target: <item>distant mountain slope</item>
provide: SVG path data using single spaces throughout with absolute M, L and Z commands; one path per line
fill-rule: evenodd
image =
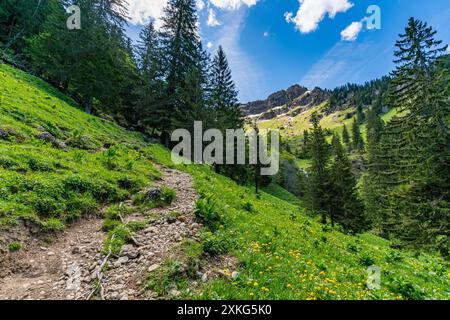
M 316 88 L 311 91 L 306 88 L 299 85 L 294 85 L 286 90 L 282 90 L 272 94 L 266 99 L 247 103 L 241 107 L 245 115 L 256 120 L 267 120 L 272 119 L 280 115 L 290 114 L 294 116 L 304 110 L 321 104 L 330 97 L 330 92 L 319 88 Z

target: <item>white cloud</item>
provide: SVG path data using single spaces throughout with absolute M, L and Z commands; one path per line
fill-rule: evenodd
M 160 28 L 162 24 L 161 18 L 163 15 L 163 10 L 169 0 L 128 0 L 129 17 L 130 17 L 129 21 L 136 25 L 143 25 L 149 22 L 150 18 L 155 19 L 155 24 L 156 28 Z M 244 6 L 250 7 L 256 4 L 260 0 L 197 0 L 196 5 L 198 12 L 203 10 L 211 5 L 223 10 L 236 10 Z M 210 13 L 208 20 L 217 27 L 219 25 L 217 20 L 211 19 L 210 21 L 211 15 Z M 215 19 L 215 12 L 213 17 Z
M 220 26 L 221 24 L 218 20 L 216 16 L 216 12 L 211 8 L 208 11 L 208 17 L 207 22 L 206 22 L 208 26 L 213 27 Z
M 152 1 L 144 0 L 128 0 L 129 14 L 130 18 L 130 22 L 137 25 L 142 25 L 147 24 L 150 18 L 155 18 L 155 25 L 158 29 L 162 23 L 161 18 L 163 14 L 163 10 L 169 0 L 150 0 Z
M 285 17 L 286 21 L 296 24 L 296 29 L 303 33 L 309 33 L 315 31 L 318 27 L 320 22 L 324 19 L 327 14 L 330 18 L 334 18 L 338 12 L 345 12 L 351 8 L 353 4 L 347 0 L 299 0 L 300 7 L 295 17 L 294 17 L 292 12 L 285 13 Z
M 264 38 L 265 37 L 269 37 L 270 35 L 270 33 L 266 31 L 266 32 L 263 33 Z
M 353 22 L 346 28 L 341 32 L 341 39 L 344 41 L 355 41 L 357 38 L 363 27 L 363 26 L 362 22 Z
M 214 44 L 210 41 L 209 41 L 206 46 L 207 46 L 208 49 L 212 49 L 214 46 Z
M 259 0 L 209 0 L 213 5 L 221 9 L 234 10 L 238 9 L 242 6 L 245 5 L 249 7 L 250 7 L 256 4 Z
M 204 1 L 202 0 L 197 0 L 196 2 L 196 6 L 199 11 L 202 11 L 205 7 L 206 5 Z

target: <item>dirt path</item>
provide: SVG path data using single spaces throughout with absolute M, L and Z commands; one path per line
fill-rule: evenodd
M 59 236 L 55 241 L 47 246 L 37 242 L 28 245 L 19 252 L 7 254 L 3 259 L 1 274 L 8 274 L 0 280 L 0 299 L 86 299 L 93 290 L 93 280 L 104 258 L 100 253 L 106 236 L 102 229 L 102 219 L 92 218 L 81 220 Z M 147 212 L 138 212 L 126 218 L 126 221 L 142 221 L 149 214 L 157 216 L 156 220 L 141 231 L 133 234 L 140 246 L 128 244 L 123 247 L 120 254 L 111 258 L 103 275 L 102 292 L 105 299 L 152 299 L 154 295 L 144 290 L 145 280 L 149 271 L 156 270 L 169 254 L 173 246 L 187 237 L 195 237 L 201 226 L 195 222 L 195 217 L 193 212 L 197 196 L 190 175 L 175 170 L 163 169 L 163 179 L 157 182 L 157 186 L 168 186 L 177 191 L 177 198 L 170 206 L 151 210 Z M 180 214 L 175 221 L 166 218 L 175 211 Z

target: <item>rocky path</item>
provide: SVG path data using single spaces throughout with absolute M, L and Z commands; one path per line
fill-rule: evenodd
M 106 235 L 101 229 L 102 218 L 82 219 L 62 234 L 53 242 L 45 247 L 39 240 L 29 244 L 19 252 L 7 254 L 3 259 L 0 272 L 0 299 L 86 299 L 91 296 L 100 267 L 106 258 L 101 253 Z M 185 238 L 195 238 L 201 226 L 195 222 L 194 207 L 197 198 L 191 175 L 174 170 L 163 169 L 163 180 L 157 182 L 157 186 L 167 186 L 177 191 L 176 200 L 168 207 L 154 209 L 147 212 L 137 212 L 125 219 L 126 223 L 132 221 L 143 221 L 149 215 L 156 216 L 155 220 L 144 229 L 134 234 L 134 238 L 139 245 L 131 244 L 124 245 L 120 254 L 109 259 L 103 269 L 100 290 L 100 296 L 105 299 L 150 299 L 154 297 L 151 292 L 144 290 L 145 280 L 149 272 L 160 267 L 161 262 L 169 256 L 173 247 Z M 177 212 L 176 219 L 173 219 L 173 212 Z M 97 293 L 94 297 L 100 297 Z

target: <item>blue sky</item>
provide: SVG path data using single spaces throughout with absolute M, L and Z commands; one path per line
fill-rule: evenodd
M 450 4 L 448 0 L 198 0 L 200 27 L 200 35 L 207 50 L 213 55 L 219 44 L 223 46 L 228 56 L 235 81 L 240 93 L 239 98 L 241 102 L 265 98 L 269 94 L 297 83 L 309 87 L 333 88 L 349 82 L 361 83 L 388 74 L 393 68 L 393 53 L 395 41 L 404 29 L 410 16 L 425 20 L 438 31 L 437 37 L 446 43 L 450 43 Z M 132 20 L 128 29 L 129 35 L 135 40 L 143 23 L 150 17 L 158 19 L 167 0 L 129 0 Z M 368 30 L 364 17 L 371 16 L 366 12 L 369 5 L 377 5 L 381 10 L 381 29 Z

